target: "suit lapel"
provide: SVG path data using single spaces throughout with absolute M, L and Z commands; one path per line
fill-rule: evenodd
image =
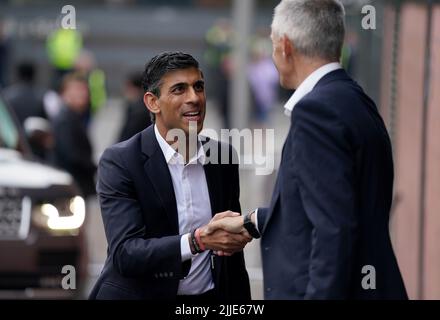
M 213 216 L 217 213 L 219 212 L 220 208 L 221 199 L 218 198 L 222 195 L 220 195 L 219 191 L 220 187 L 219 185 L 220 181 L 221 181 L 219 176 L 218 175 L 218 171 L 213 164 L 205 164 L 204 167 L 205 174 L 210 200 L 212 215 Z
M 223 203 L 222 186 L 221 171 L 217 165 L 210 163 L 204 165 L 204 170 L 207 183 L 208 191 L 210 199 L 211 208 L 211 212 L 212 216 L 221 211 L 222 211 L 222 201 Z M 213 276 L 213 280 L 215 284 L 215 290 L 219 291 L 220 283 L 220 276 L 222 273 L 222 265 L 223 259 L 211 254 L 211 271 Z M 205 152 L 208 159 L 210 156 L 211 149 L 206 147 L 209 146 L 205 143 L 210 140 L 208 137 L 204 144 Z
M 155 136 L 154 129 L 154 124 L 142 132 L 142 151 L 148 157 L 144 163 L 144 170 L 151 182 L 155 191 L 165 210 L 168 219 L 172 227 L 172 232 L 179 235 L 178 218 L 175 194 L 170 173 L 166 161 Z
M 273 192 L 272 197 L 265 221 L 261 233 L 263 234 L 272 216 L 273 212 L 280 197 L 280 174 L 281 176 L 283 170 L 284 156 L 284 152 L 288 141 L 286 140 L 282 148 L 281 161 L 278 172 Z M 287 139 L 289 139 L 291 135 L 288 135 Z
M 211 162 L 204 165 L 204 169 L 210 200 L 212 215 L 213 216 L 217 213 L 222 209 L 222 196 L 221 189 L 222 191 L 221 180 L 221 171 L 217 165 Z M 219 145 L 217 141 L 212 140 L 208 137 L 202 140 L 202 143 L 205 153 L 207 159 L 211 159 L 213 148 L 212 144 L 216 143 L 218 149 Z M 213 149 L 217 153 L 217 157 L 219 150 Z

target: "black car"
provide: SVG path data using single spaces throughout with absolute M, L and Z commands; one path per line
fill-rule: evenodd
M 31 152 L 26 137 L 11 111 L 0 97 L 0 298 L 70 298 L 81 297 L 82 281 L 85 277 L 86 255 L 83 225 L 86 214 L 86 206 L 71 175 L 67 173 L 36 161 Z

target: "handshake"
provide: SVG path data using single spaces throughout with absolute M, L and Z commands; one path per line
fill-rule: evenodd
M 249 232 L 249 227 L 245 227 L 245 218 L 238 213 L 230 211 L 225 211 L 214 216 L 209 223 L 195 230 L 189 237 L 189 241 L 192 253 L 199 252 L 207 249 L 215 251 L 213 252 L 220 256 L 230 256 L 234 253 L 243 250 L 247 243 L 252 241 L 253 237 L 257 237 L 255 233 L 251 230 L 252 236 Z M 254 219 L 255 214 L 253 212 L 249 214 L 249 221 L 246 221 L 246 225 L 255 224 Z

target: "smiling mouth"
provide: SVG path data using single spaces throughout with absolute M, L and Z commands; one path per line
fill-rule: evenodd
M 187 112 L 183 114 L 184 118 L 188 120 L 189 121 L 197 121 L 201 120 L 201 113 L 200 111 L 197 111 L 193 112 Z

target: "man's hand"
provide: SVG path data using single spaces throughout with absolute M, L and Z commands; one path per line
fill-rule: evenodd
M 238 234 L 232 233 L 219 229 L 210 234 L 206 234 L 202 227 L 200 234 L 201 241 L 207 249 L 210 249 L 217 252 L 223 252 L 227 254 L 225 255 L 230 255 L 236 252 L 243 250 L 246 244 L 252 240 L 252 236 L 251 238 L 250 235 L 242 234 Z
M 243 227 L 243 219 L 238 212 L 226 211 L 217 214 L 213 217 L 209 224 L 201 228 L 200 229 L 200 234 L 201 240 L 207 249 L 213 250 L 216 254 L 229 256 L 236 252 L 243 250 L 246 244 L 253 239 Z M 235 226 L 232 221 L 226 219 L 234 219 Z M 239 223 L 241 227 L 237 227 Z
M 230 211 L 220 213 L 216 214 L 210 222 L 206 227 L 205 231 L 208 235 L 212 233 L 219 229 L 221 229 L 229 232 L 238 234 L 240 233 L 244 233 L 248 234 L 243 225 L 243 217 L 238 213 Z

